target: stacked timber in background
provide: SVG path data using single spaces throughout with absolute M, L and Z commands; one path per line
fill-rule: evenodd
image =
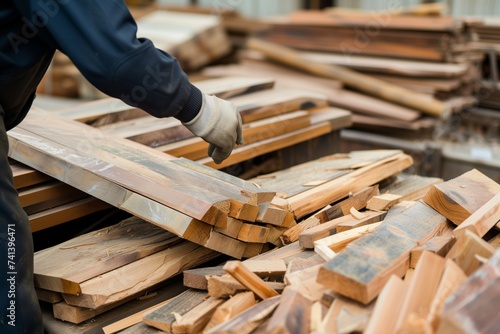
M 192 269 L 184 272 L 184 283 L 189 289 L 184 293 L 142 315 L 143 320 L 128 321 L 124 327 L 117 323 L 104 328 L 105 333 L 252 333 L 423 333 L 488 333 L 500 325 L 495 306 L 500 293 L 498 286 L 499 275 L 498 268 L 500 256 L 498 231 L 494 227 L 500 219 L 500 185 L 476 170 L 472 170 L 455 179 L 445 182 L 423 178 L 410 181 L 406 191 L 400 184 L 409 178 L 398 179 L 399 186 L 380 184 L 380 189 L 400 189 L 401 203 L 387 197 L 391 192 L 374 195 L 371 190 L 361 191 L 313 214 L 317 218 L 337 214 L 332 220 L 321 222 L 330 235 L 314 242 L 314 251 L 300 247 L 300 240 L 244 261 L 229 261 L 218 267 Z M 366 217 L 374 214 L 369 208 L 385 208 L 382 217 L 366 222 Z M 314 227 L 301 233 L 309 236 Z M 278 178 L 279 173 L 273 173 L 270 178 Z M 291 173 L 292 169 L 284 171 L 284 176 Z M 302 170 L 313 170 L 310 165 Z
M 322 76 L 326 67 L 314 71 L 314 67 L 326 65 L 348 68 L 367 75 L 368 80 L 379 80 L 378 87 L 385 87 L 384 83 L 404 88 L 417 94 L 422 102 L 431 97 L 443 101 L 447 107 L 454 111 L 460 111 L 476 102 L 474 95 L 479 83 L 480 75 L 476 65 L 483 59 L 483 53 L 470 45 L 475 36 L 471 29 L 477 22 L 449 17 L 401 16 L 387 13 L 349 12 L 333 9 L 322 11 L 310 11 L 296 12 L 284 17 L 265 22 L 271 26 L 257 35 L 260 39 L 294 49 L 303 70 Z M 348 88 L 354 90 L 341 90 L 330 94 L 329 101 L 333 105 L 354 111 L 354 126 L 373 130 L 394 129 L 417 130 L 431 128 L 437 124 L 422 116 L 428 113 L 417 105 L 411 106 L 365 91 L 358 81 L 353 84 L 339 79 Z M 290 64 L 288 56 L 281 59 L 271 56 L 264 46 L 259 47 L 254 43 L 249 43 L 247 48 L 260 51 L 243 53 L 245 58 L 262 62 L 264 57 Z M 439 116 L 446 113 L 434 113 L 430 116 Z M 330 70 L 335 74 L 338 68 Z

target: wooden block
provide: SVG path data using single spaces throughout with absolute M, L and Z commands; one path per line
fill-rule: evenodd
M 188 289 L 172 299 L 169 303 L 156 309 L 149 313 L 144 315 L 143 322 L 148 325 L 167 332 L 172 332 L 172 325 L 176 319 L 173 313 L 174 312 L 181 316 L 185 314 L 196 306 L 203 302 L 207 295 L 206 292 L 198 291 L 192 289 Z
M 278 226 L 282 226 L 289 211 L 290 210 L 285 210 L 277 207 L 270 203 L 264 203 L 259 205 L 259 213 L 255 221 L 258 222 L 265 223 Z M 286 201 L 285 199 L 282 200 Z
M 132 217 L 112 226 L 100 229 L 69 240 L 53 247 L 42 250 L 36 253 L 34 259 L 34 280 L 37 287 L 69 294 L 81 294 L 80 284 L 90 279 L 177 244 L 181 239 L 171 233 L 138 218 Z
M 376 196 L 375 196 L 370 199 L 367 204 L 367 209 L 377 211 L 386 211 L 396 204 L 400 202 L 402 200 L 402 196 L 388 193 L 380 195 Z
M 431 252 L 445 258 L 451 248 L 456 242 L 456 238 L 452 236 L 437 236 L 432 238 L 427 241 L 422 245 L 415 248 L 411 250 L 410 255 L 410 268 L 415 268 L 423 252 L 426 251 Z
M 250 243 L 246 242 L 245 249 L 243 253 L 242 258 L 248 259 L 252 258 L 269 249 L 268 244 L 262 243 Z
M 390 278 L 380 293 L 380 294 L 376 300 L 373 312 L 367 325 L 364 333 L 369 334 L 388 333 L 386 334 L 396 333 L 396 325 L 398 312 L 394 312 L 394 310 L 400 310 L 403 305 L 409 286 L 398 277 L 393 275 Z M 392 307 L 387 307 L 389 305 Z
M 14 185 L 16 189 L 19 189 L 30 186 L 35 185 L 51 180 L 50 176 L 39 171 L 26 166 L 16 162 L 15 168 L 11 165 L 12 170 L 14 179 Z
M 205 247 L 210 249 L 215 250 L 221 253 L 229 255 L 240 260 L 243 256 L 246 248 L 246 244 L 240 240 L 234 239 L 225 235 L 212 230 L 208 239 L 203 245 Z
M 250 222 L 256 221 L 259 211 L 259 207 L 255 205 L 253 205 L 246 203 L 238 203 L 232 202 L 229 211 L 228 216 L 233 218 L 248 221 L 252 221 Z
M 438 255 L 424 251 L 417 265 L 402 306 L 400 310 L 396 324 L 396 330 L 400 330 L 404 331 L 407 327 L 411 329 L 416 319 L 420 320 L 419 326 L 424 326 L 427 320 L 432 302 L 443 273 L 445 265 L 445 259 Z
M 498 316 L 497 302 L 500 295 L 499 273 L 500 263 L 500 251 L 497 250 L 493 256 L 479 269 L 468 278 L 446 301 L 441 315 L 438 329 L 436 333 L 440 334 L 451 333 L 469 334 L 490 333 L 495 332 L 497 328 L 500 328 L 500 319 Z
M 205 300 L 178 318 L 176 320 L 172 325 L 172 332 L 175 334 L 182 334 L 197 333 L 201 332 L 210 320 L 216 309 L 218 307 L 223 303 L 224 303 L 224 299 L 210 297 Z
M 431 177 L 424 177 L 419 175 L 407 174 L 400 173 L 396 181 L 385 187 L 379 191 L 384 194 L 388 193 L 402 196 L 402 201 L 417 201 L 423 198 L 429 190 L 432 185 L 443 182 L 443 179 L 439 178 Z
M 261 324 L 261 322 L 268 318 L 280 303 L 280 296 L 276 296 L 264 300 L 236 316 L 230 320 L 215 327 L 209 330 L 207 334 L 239 333 L 240 334 L 249 334 Z
M 334 252 L 339 252 L 345 248 L 352 242 L 364 236 L 369 235 L 380 226 L 383 222 L 376 222 L 368 225 L 362 226 L 339 233 L 337 233 L 331 236 L 327 237 L 314 241 L 315 248 L 318 246 L 326 246 Z
M 207 267 L 191 269 L 183 271 L 183 285 L 186 287 L 201 290 L 208 290 L 208 278 L 214 276 L 221 276 L 225 274 L 225 272 L 222 268 L 222 265 L 217 267 Z
M 492 228 L 500 221 L 500 193 L 495 194 L 491 199 L 478 209 L 475 211 L 467 218 L 454 230 L 453 234 L 457 236 L 464 233 L 465 230 L 469 230 L 482 237 Z
M 237 238 L 241 228 L 244 222 L 236 218 L 228 217 L 225 227 L 218 226 L 214 226 L 214 231 L 215 231 L 235 239 Z
M 207 280 L 208 294 L 213 297 L 224 298 L 228 298 L 238 293 L 250 290 L 231 276 L 226 274 L 222 276 L 210 276 Z M 285 284 L 281 282 L 276 282 L 270 281 L 264 283 L 272 289 L 279 292 L 284 289 Z
M 333 332 L 341 333 L 362 332 L 366 326 L 369 317 L 372 312 L 374 303 L 367 305 L 363 305 L 351 299 L 346 298 L 342 296 L 336 296 L 329 308 L 322 322 L 320 333 Z
M 224 265 L 223 269 L 227 272 L 243 285 L 247 288 L 255 293 L 259 298 L 264 299 L 272 297 L 278 295 L 276 291 L 268 286 L 264 281 L 255 274 L 248 269 L 242 262 L 236 261 L 229 261 Z
M 245 242 L 260 243 L 265 243 L 269 234 L 269 229 L 266 227 L 247 223 L 243 223 L 238 235 L 238 239 Z
M 397 216 L 393 216 L 390 220 L 386 219 L 380 227 L 356 241 L 350 243 L 346 250 L 340 253 L 322 267 L 318 275 L 318 282 L 330 288 L 339 293 L 366 304 L 373 300 L 379 293 L 392 274 L 402 277 L 406 272 L 409 262 L 409 253 L 418 243 L 422 243 L 434 236 L 439 234 L 446 224 L 446 218 L 422 202 L 418 202 Z
M 225 302 L 216 309 L 212 317 L 203 330 L 203 332 L 207 332 L 212 328 L 218 325 L 226 322 L 233 318 L 244 311 L 255 305 L 256 301 L 253 292 L 249 291 L 247 292 L 243 292 L 232 296 L 229 300 Z
M 266 327 L 266 333 L 308 333 L 310 328 L 310 321 L 312 302 L 308 298 L 304 297 L 301 293 L 287 287 L 283 292 L 280 299 L 280 303 L 269 320 L 269 321 Z
M 312 216 L 300 222 L 296 225 L 288 229 L 282 233 L 281 238 L 285 244 L 288 244 L 297 241 L 304 232 L 320 224 L 320 220 L 314 216 Z
M 423 200 L 437 211 L 444 215 L 458 226 L 472 214 L 484 205 L 500 192 L 500 185 L 477 170 L 474 169 L 449 181 L 433 185 Z
M 463 270 L 465 274 L 469 276 L 479 268 L 482 264 L 482 259 L 489 259 L 496 250 L 485 241 L 474 233 L 468 230 L 466 230 L 464 234 L 458 237 L 457 241 L 453 247 L 446 256 L 456 262 L 459 267 Z

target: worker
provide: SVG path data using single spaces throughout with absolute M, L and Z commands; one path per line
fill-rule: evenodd
M 20 123 L 28 112 L 35 97 L 36 88 L 47 69 L 55 51 L 59 50 L 68 56 L 84 76 L 99 90 L 132 106 L 140 108 L 158 118 L 173 117 L 179 120 L 195 135 L 209 143 L 208 153 L 216 163 L 220 163 L 229 156 L 236 144 L 242 144 L 241 129 L 241 118 L 232 103 L 203 93 L 191 84 L 174 57 L 156 48 L 150 40 L 136 37 L 137 26 L 123 0 L 0 0 L 0 175 L 0 261 L 1 265 L 0 284 L 0 333 L 25 333 L 34 334 L 43 332 L 41 311 L 35 292 L 33 280 L 33 243 L 28 218 L 19 202 L 8 160 L 8 141 L 6 132 Z

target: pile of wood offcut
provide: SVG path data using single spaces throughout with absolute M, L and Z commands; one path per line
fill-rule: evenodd
M 184 283 L 189 289 L 154 309 L 141 313 L 142 321 L 127 319 L 104 328 L 104 332 L 139 333 L 458 333 L 489 333 L 500 325 L 495 305 L 499 295 L 500 238 L 495 226 L 500 219 L 500 185 L 475 169 L 449 181 L 402 179 L 398 182 L 410 182 L 410 187 L 394 183 L 379 195 L 371 189 L 364 189 L 350 197 L 313 215 L 321 223 L 302 232 L 298 241 L 244 261 L 228 261 L 218 266 L 184 271 Z M 286 170 L 284 175 L 299 171 Z

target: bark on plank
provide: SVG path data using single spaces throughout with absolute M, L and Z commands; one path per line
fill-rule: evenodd
M 178 245 L 156 253 L 104 274 L 86 281 L 80 284 L 82 293 L 78 296 L 66 294 L 63 295 L 66 302 L 71 305 L 90 308 L 94 309 L 117 301 L 122 300 L 135 293 L 140 292 L 164 280 L 180 273 L 180 269 L 191 268 L 214 258 L 218 254 L 210 250 L 189 242 L 184 242 Z
M 454 223 L 459 225 L 478 209 L 479 209 L 500 192 L 500 185 L 488 177 L 477 170 L 473 169 L 449 181 L 433 185 L 427 194 L 424 198 L 425 202 L 439 212 L 444 215 Z
M 409 255 L 412 248 L 436 235 L 446 226 L 446 218 L 422 202 L 417 202 L 398 216 L 394 216 L 384 221 L 382 225 L 371 233 L 349 244 L 345 251 L 340 253 L 322 267 L 318 275 L 318 281 L 337 292 L 366 304 L 373 300 L 379 293 L 392 273 L 401 277 L 406 273 L 409 262 Z
M 34 258 L 34 278 L 36 286 L 48 290 L 77 295 L 81 292 L 80 284 L 85 281 L 162 250 L 182 242 L 180 238 L 154 225 L 133 217 L 123 221 L 121 223 L 79 236 L 57 245 L 37 252 Z

